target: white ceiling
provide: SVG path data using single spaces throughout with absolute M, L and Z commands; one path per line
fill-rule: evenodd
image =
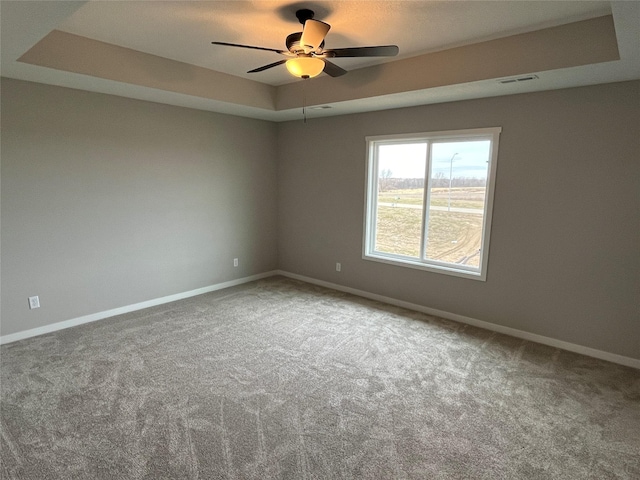
M 334 108 L 313 113 L 318 116 L 428 103 L 627 80 L 640 78 L 640 1 L 570 1 L 325 1 L 295 2 L 276 0 L 238 1 L 142 1 L 34 2 L 1 0 L 1 72 L 3 76 L 179 105 L 278 121 L 298 117 L 297 109 L 258 108 L 235 102 L 172 91 L 17 61 L 21 56 L 53 30 L 65 32 L 269 85 L 275 96 L 297 91 L 291 84 L 301 82 L 288 74 L 283 66 L 250 75 L 245 71 L 282 59 L 277 53 L 211 45 L 213 40 L 281 49 L 287 34 L 302 30 L 294 14 L 298 8 L 310 8 L 316 12 L 316 18 L 332 25 L 326 40 L 326 48 L 395 44 L 401 49 L 398 57 L 377 59 L 335 59 L 334 63 L 350 71 L 361 69 L 360 76 L 370 71 L 362 68 L 384 63 L 396 62 L 458 47 L 612 14 L 621 60 L 536 72 L 541 80 L 506 87 L 489 80 L 453 84 L 369 97 L 340 98 L 326 102 Z M 318 88 L 330 89 L 347 76 L 317 81 Z

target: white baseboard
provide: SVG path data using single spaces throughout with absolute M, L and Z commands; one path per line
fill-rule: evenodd
M 496 324 L 440 310 L 435 309 L 356 289 L 284 271 L 276 271 L 277 274 L 298 280 L 355 295 L 385 303 L 447 319 L 518 338 L 577 353 L 633 368 L 640 369 L 640 359 L 632 358 L 571 343 L 517 329 Z
M 272 276 L 279 272 L 273 271 L 267 272 L 220 283 L 189 291 L 154 299 L 130 305 L 96 313 L 27 330 L 8 335 L 0 336 L 0 345 L 5 344 L 64 329 L 88 323 L 131 312 L 191 297 L 230 287 Z
M 640 369 L 640 360 L 563 341 L 552 338 L 464 316 L 360 290 L 280 270 L 274 270 L 193 290 L 88 315 L 0 337 L 0 345 L 9 343 L 123 314 L 171 302 L 242 284 L 276 275 L 280 275 L 290 278 L 389 304 L 477 327 L 561 349 L 608 361 L 633 368 Z

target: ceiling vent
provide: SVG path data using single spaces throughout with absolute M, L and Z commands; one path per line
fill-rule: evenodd
M 536 75 L 525 75 L 527 76 L 509 78 L 505 79 L 498 80 L 499 83 L 504 84 L 510 84 L 527 81 L 533 80 L 537 80 L 539 77 Z

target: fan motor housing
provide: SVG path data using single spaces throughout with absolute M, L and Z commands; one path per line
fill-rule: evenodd
M 285 43 L 288 50 L 293 54 L 304 53 L 305 51 L 304 47 L 301 45 L 300 41 L 302 36 L 302 32 L 296 32 L 287 36 Z M 321 50 L 324 46 L 325 42 L 324 43 L 324 39 L 317 50 Z
M 300 51 L 305 51 L 302 47 L 300 42 L 302 34 L 302 32 L 296 32 L 287 36 L 286 41 L 286 46 L 288 50 L 292 53 L 296 53 Z

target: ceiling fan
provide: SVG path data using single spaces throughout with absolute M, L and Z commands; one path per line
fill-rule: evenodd
M 394 56 L 398 54 L 399 48 L 395 45 L 324 49 L 324 40 L 331 26 L 324 22 L 313 19 L 314 11 L 307 9 L 301 9 L 296 12 L 296 16 L 303 27 L 303 31 L 288 35 L 285 42 L 287 50 L 283 50 L 215 41 L 211 44 L 275 52 L 288 58 L 247 71 L 247 73 L 257 73 L 284 64 L 290 73 L 299 78 L 313 78 L 323 72 L 332 77 L 338 77 L 347 73 L 347 71 L 327 59 L 331 58 L 352 57 L 371 57 Z

